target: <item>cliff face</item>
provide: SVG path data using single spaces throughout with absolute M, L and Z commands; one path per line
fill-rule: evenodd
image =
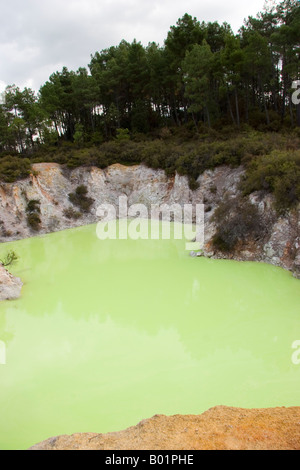
M 127 167 L 117 164 L 111 166 L 104 170 L 97 168 L 78 168 L 74 170 L 68 170 L 55 163 L 41 163 L 33 165 L 33 171 L 29 178 L 13 183 L 0 185 L 0 241 L 5 242 L 87 224 L 99 222 L 96 212 L 99 204 L 108 203 L 117 206 L 119 196 L 127 195 L 129 205 L 143 202 L 149 209 L 151 204 L 170 204 L 205 203 L 205 245 L 204 252 L 206 256 L 267 262 L 291 270 L 298 278 L 300 274 L 300 208 L 289 213 L 284 217 L 278 218 L 272 208 L 272 196 L 256 193 L 251 195 L 249 199 L 258 209 L 262 220 L 269 228 L 263 238 L 238 245 L 233 253 L 225 255 L 212 248 L 212 241 L 216 228 L 211 216 L 225 196 L 234 197 L 239 194 L 238 184 L 243 173 L 243 168 L 231 169 L 224 166 L 211 171 L 206 171 L 198 178 L 199 188 L 193 192 L 189 188 L 187 178 L 182 176 L 167 177 L 163 170 L 154 170 L 141 165 Z M 75 212 L 80 210 L 71 204 L 68 194 L 74 192 L 79 185 L 85 185 L 88 189 L 88 196 L 95 199 L 89 213 L 84 213 L 78 218 L 68 218 L 66 210 L 71 209 Z M 29 200 L 38 200 L 40 209 L 39 217 L 41 221 L 39 231 L 35 231 L 28 225 L 26 209 Z

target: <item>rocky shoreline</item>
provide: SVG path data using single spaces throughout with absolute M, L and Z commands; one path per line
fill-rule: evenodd
M 103 170 L 95 167 L 82 167 L 71 170 L 54 163 L 39 163 L 33 165 L 33 172 L 28 178 L 12 183 L 0 183 L 0 242 L 11 241 L 98 222 L 97 208 L 100 204 L 107 203 L 117 206 L 120 195 L 128 198 L 128 205 L 143 204 L 149 208 L 153 204 L 205 204 L 205 241 L 203 255 L 209 257 L 231 259 L 242 261 L 259 261 L 281 267 L 292 272 L 294 276 L 300 278 L 300 206 L 279 218 L 273 209 L 273 200 L 271 195 L 263 193 L 254 193 L 249 196 L 249 201 L 257 207 L 262 222 L 268 229 L 264 237 L 256 240 L 249 240 L 237 246 L 231 253 L 225 254 L 215 249 L 211 243 L 217 229 L 212 217 L 220 204 L 225 198 L 233 198 L 239 196 L 239 183 L 244 171 L 242 167 L 232 169 L 227 166 L 205 171 L 198 179 L 198 189 L 193 191 L 189 187 L 187 177 L 176 175 L 168 178 L 163 170 L 154 170 L 143 165 L 127 166 L 115 164 Z M 79 213 L 77 208 L 71 203 L 68 196 L 80 185 L 85 185 L 88 190 L 88 196 L 94 199 L 90 211 Z M 29 201 L 38 201 L 40 223 L 36 231 L 28 224 L 27 211 Z
M 156 415 L 149 419 L 144 420 L 134 426 L 122 431 L 104 434 L 90 433 L 82 433 L 52 437 L 38 444 L 32 446 L 29 450 L 183 450 L 300 450 L 300 407 L 283 407 L 260 409 L 246 409 L 222 406 L 216 406 L 199 415 L 176 415 L 172 416 Z
M 16 299 L 20 297 L 23 284 L 20 278 L 14 276 L 0 264 L 0 301 L 7 300 L 12 300 Z

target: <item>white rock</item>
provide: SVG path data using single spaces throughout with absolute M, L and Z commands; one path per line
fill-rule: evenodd
M 20 297 L 23 284 L 20 278 L 14 276 L 10 273 L 0 264 L 0 301 L 5 300 L 11 300 L 16 299 Z

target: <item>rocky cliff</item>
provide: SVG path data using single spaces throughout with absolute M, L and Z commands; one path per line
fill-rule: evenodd
M 205 203 L 205 239 L 204 254 L 211 257 L 266 262 L 292 271 L 295 276 L 300 277 L 300 208 L 292 210 L 284 216 L 278 217 L 273 209 L 273 201 L 270 195 L 254 192 L 248 199 L 258 208 L 261 220 L 268 228 L 263 237 L 255 240 L 247 240 L 237 246 L 233 252 L 225 255 L 212 247 L 212 238 L 217 230 L 212 217 L 219 204 L 227 197 L 232 198 L 239 195 L 239 182 L 243 172 L 242 168 L 231 169 L 225 166 L 204 172 L 198 179 L 199 188 L 191 192 L 186 176 L 167 177 L 164 171 L 151 169 L 141 165 L 127 167 L 117 164 L 104 169 L 83 167 L 71 170 L 54 163 L 41 163 L 33 165 L 32 173 L 29 178 L 9 184 L 2 183 L 0 187 L 0 241 L 5 242 L 96 222 L 99 220 L 96 213 L 98 206 L 103 203 L 109 203 L 117 206 L 119 196 L 126 195 L 128 199 L 128 204 L 143 203 L 148 207 L 152 204 L 172 204 Z M 85 185 L 88 189 L 88 194 L 94 201 L 89 212 L 80 212 L 70 201 L 68 195 L 76 190 L 79 185 Z M 40 223 L 37 230 L 28 223 L 28 203 L 33 200 L 38 201 Z
M 123 431 L 104 434 L 88 433 L 57 436 L 35 445 L 28 450 L 300 450 L 300 407 L 260 409 L 245 409 L 221 406 L 217 406 L 199 415 L 179 415 L 171 416 L 157 415 Z

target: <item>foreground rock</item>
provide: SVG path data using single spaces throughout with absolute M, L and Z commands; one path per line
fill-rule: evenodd
M 300 450 L 300 407 L 260 409 L 245 409 L 220 406 L 212 408 L 200 415 L 179 415 L 171 416 L 157 415 L 123 431 L 104 434 L 86 433 L 82 434 L 64 435 L 51 438 L 30 448 L 29 450 Z
M 18 278 L 14 276 L 10 273 L 0 264 L 0 301 L 7 300 L 11 300 L 19 298 L 21 294 L 22 285 L 23 285 L 22 281 Z

